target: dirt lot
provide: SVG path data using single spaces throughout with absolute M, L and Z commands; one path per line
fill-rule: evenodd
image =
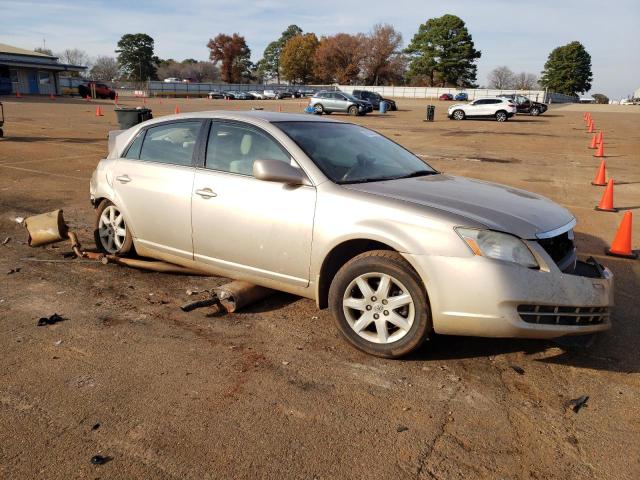
M 106 116 L 94 117 L 95 105 L 80 100 L 6 99 L 5 139 L 0 140 L 0 241 L 10 238 L 0 251 L 0 479 L 134 478 L 173 479 L 263 478 L 572 479 L 640 479 L 640 335 L 639 320 L 640 262 L 603 257 L 603 249 L 613 238 L 622 214 L 593 212 L 603 189 L 589 185 L 597 167 L 581 117 L 587 107 L 605 134 L 608 173 L 617 180 L 615 204 L 640 214 L 640 112 L 636 107 L 554 106 L 542 117 L 519 117 L 502 125 L 492 121 L 451 122 L 445 118 L 447 103 L 437 102 L 436 122 L 423 123 L 426 102 L 398 99 L 401 111 L 355 119 L 405 145 L 442 171 L 505 183 L 543 194 L 568 207 L 578 217 L 577 242 L 582 256 L 594 255 L 616 274 L 614 327 L 587 348 L 561 346 L 553 342 L 437 337 L 414 356 L 402 361 L 381 360 L 358 352 L 339 337 L 327 311 L 317 311 L 313 302 L 280 293 L 240 314 L 208 318 L 205 311 L 182 313 L 177 306 L 198 296 L 187 296 L 186 289 L 205 289 L 223 283 L 224 279 L 169 276 L 62 258 L 66 245 L 31 250 L 26 244 L 25 231 L 13 219 L 59 208 L 89 246 L 94 215 L 88 200 L 88 178 L 106 148 L 106 131 L 117 128 L 111 102 L 101 102 Z M 253 102 L 182 99 L 147 102 L 156 116 L 171 113 L 178 102 L 183 112 L 221 108 L 246 109 L 258 102 L 267 109 L 303 110 L 298 100 Z M 37 318 L 57 312 L 67 319 L 53 326 L 36 327 Z M 590 396 L 586 407 L 575 414 L 565 403 L 584 394 Z M 97 453 L 113 458 L 103 466 L 93 466 L 89 459 Z M 640 239 L 640 217 L 632 230 L 636 248 Z

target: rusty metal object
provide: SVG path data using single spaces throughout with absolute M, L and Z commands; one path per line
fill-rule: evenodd
M 25 219 L 24 223 L 29 235 L 28 240 L 28 244 L 33 247 L 41 246 L 60 241 L 68 238 L 68 227 L 64 221 L 63 214 L 63 210 L 59 209 L 50 212 L 34 216 Z
M 103 255 L 100 259 L 104 265 L 111 263 L 138 269 L 147 270 L 163 273 L 172 273 L 186 275 L 208 276 L 212 275 L 202 271 L 181 266 L 162 261 L 151 261 L 120 257 L 113 255 Z
M 214 290 L 222 305 L 230 314 L 241 308 L 263 299 L 274 293 L 274 290 L 264 287 L 259 286 L 243 281 L 234 281 L 216 288 Z

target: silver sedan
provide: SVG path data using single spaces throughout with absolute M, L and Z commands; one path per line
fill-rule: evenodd
M 573 239 L 574 217 L 570 212 L 547 199 L 519 189 L 440 173 L 410 152 L 380 134 L 360 126 L 313 116 L 254 111 L 250 112 L 203 112 L 169 116 L 147 121 L 128 130 L 110 133 L 108 157 L 100 161 L 91 179 L 91 201 L 96 209 L 96 244 L 103 251 L 124 255 L 133 252 L 219 275 L 250 282 L 314 299 L 320 308 L 330 307 L 339 330 L 349 342 L 366 352 L 385 357 L 400 357 L 421 346 L 431 333 L 501 337 L 545 338 L 591 333 L 610 328 L 609 311 L 613 297 L 611 272 L 594 261 L 578 262 Z

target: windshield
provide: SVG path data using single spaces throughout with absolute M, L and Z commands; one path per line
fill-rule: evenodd
M 360 100 L 358 99 L 352 95 L 348 93 L 343 92 L 339 92 L 343 95 L 348 99 L 356 102 Z
M 275 125 L 285 132 L 314 162 L 326 176 L 336 183 L 360 183 L 414 177 L 438 173 L 422 160 L 396 143 L 373 131 L 354 124 L 326 122 L 276 122 Z

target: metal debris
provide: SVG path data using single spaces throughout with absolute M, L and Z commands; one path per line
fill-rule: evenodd
M 8 236 L 3 240 L 2 245 L 4 245 L 8 244 L 11 239 L 11 238 L 12 237 Z
M 587 396 L 586 394 L 575 399 L 569 400 L 568 404 L 572 409 L 575 413 L 578 413 L 581 408 L 587 406 L 587 402 L 589 398 L 588 394 Z
M 514 371 L 520 375 L 524 375 L 525 371 L 523 368 L 517 365 L 511 365 L 511 367 Z
M 11 269 L 7 271 L 7 275 L 13 274 L 15 273 L 19 273 L 21 271 L 21 267 L 17 267 L 15 268 L 11 268 Z
M 112 458 L 107 456 L 100 455 L 96 455 L 91 458 L 91 463 L 95 465 L 102 465 L 112 460 Z
M 409 430 L 409 428 L 408 427 L 403 425 L 399 425 L 396 430 L 397 430 L 398 434 L 399 433 Z

